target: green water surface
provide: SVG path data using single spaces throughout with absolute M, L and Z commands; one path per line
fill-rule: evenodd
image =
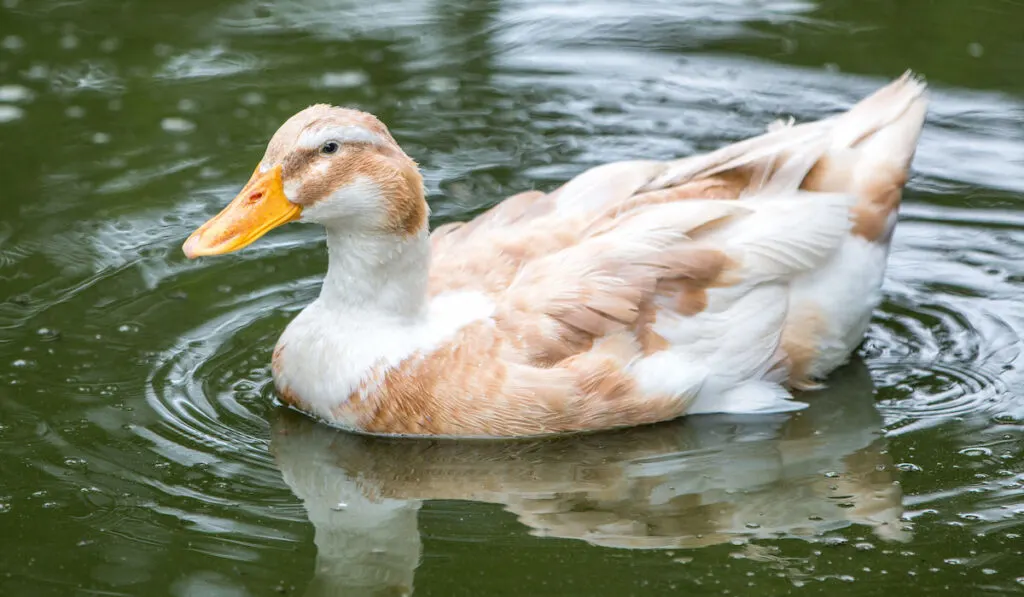
M 0 596 L 131 595 L 551 596 L 1017 594 L 1024 592 L 1024 389 L 1020 355 L 1024 316 L 1024 2 L 1007 0 L 0 0 Z M 859 356 L 798 414 L 763 417 L 697 417 L 651 428 L 540 442 L 487 443 L 374 440 L 334 431 L 274 404 L 269 368 L 271 348 L 286 322 L 316 296 L 326 261 L 320 229 L 288 226 L 237 255 L 189 262 L 179 251 L 184 237 L 231 198 L 252 171 L 270 134 L 288 115 L 315 101 L 356 106 L 378 114 L 424 171 L 436 223 L 467 217 L 520 190 L 550 188 L 592 165 L 614 160 L 689 155 L 758 133 L 780 115 L 812 120 L 841 110 L 909 67 L 924 73 L 932 87 L 932 104 L 894 241 L 883 303 Z

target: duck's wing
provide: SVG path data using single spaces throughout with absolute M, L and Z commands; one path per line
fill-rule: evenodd
M 693 351 L 715 352 L 728 345 L 729 327 L 742 324 L 743 317 L 773 320 L 767 314 L 780 305 L 785 313 L 785 296 L 771 305 L 759 305 L 748 296 L 763 286 L 773 288 L 819 266 L 839 247 L 850 227 L 849 209 L 855 198 L 841 194 L 821 196 L 795 192 L 790 196 L 757 203 L 711 200 L 695 200 L 645 206 L 618 219 L 614 226 L 602 225 L 576 245 L 524 265 L 501 296 L 497 315 L 500 327 L 515 331 L 531 361 L 550 364 L 588 349 L 597 340 L 620 331 L 630 331 L 640 354 L 655 352 L 670 345 L 689 345 Z M 644 316 L 678 319 L 668 335 L 651 333 Z M 777 337 L 783 326 L 777 321 L 765 331 Z M 708 291 L 714 288 L 716 301 L 709 312 Z M 697 299 L 702 305 L 696 314 L 689 304 Z M 762 293 L 759 300 L 772 301 Z M 747 321 L 748 328 L 757 324 Z

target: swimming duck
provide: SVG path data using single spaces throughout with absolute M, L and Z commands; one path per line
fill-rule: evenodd
M 860 344 L 877 305 L 897 211 L 926 111 L 925 85 L 909 72 L 841 114 L 808 124 L 774 123 L 765 134 L 704 154 L 671 161 L 623 161 L 591 168 L 552 192 L 528 191 L 510 197 L 469 222 L 447 224 L 428 232 L 429 211 L 419 170 L 377 117 L 352 109 L 316 104 L 290 117 L 273 136 L 259 165 L 236 199 L 189 237 L 182 248 L 189 258 L 227 253 L 245 247 L 273 228 L 295 220 L 323 225 L 330 263 L 319 296 L 286 327 L 272 354 L 275 387 L 282 401 L 336 426 L 371 434 L 482 437 L 529 436 L 649 424 L 690 414 L 783 412 L 802 408 L 789 391 L 814 387 Z

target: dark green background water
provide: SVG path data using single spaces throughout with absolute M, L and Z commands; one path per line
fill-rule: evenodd
M 1024 592 L 1024 397 L 1020 355 L 1024 308 L 1024 4 L 1010 0 L 796 1 L 541 0 L 2 0 L 0 21 L 0 595 L 518 595 L 887 595 L 925 590 L 954 595 Z M 289 226 L 236 256 L 187 262 L 178 248 L 189 231 L 218 210 L 248 177 L 276 125 L 309 102 L 355 105 L 379 114 L 424 170 L 437 222 L 470 215 L 515 191 L 553 186 L 592 164 L 621 159 L 686 155 L 751 135 L 782 114 L 809 120 L 839 111 L 909 66 L 928 76 L 934 97 L 894 244 L 884 302 L 859 360 L 793 418 L 699 417 L 653 428 L 542 443 L 500 444 L 372 441 L 335 432 L 273 405 L 268 366 L 272 344 L 288 319 L 315 296 L 326 260 L 317 228 Z

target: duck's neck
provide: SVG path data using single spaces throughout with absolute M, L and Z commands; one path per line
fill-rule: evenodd
M 412 235 L 369 235 L 328 227 L 327 232 L 329 263 L 320 296 L 321 306 L 336 313 L 352 317 L 367 317 L 375 320 L 392 319 L 397 323 L 410 323 L 424 318 L 426 311 L 428 272 L 430 258 L 428 233 L 425 227 Z

